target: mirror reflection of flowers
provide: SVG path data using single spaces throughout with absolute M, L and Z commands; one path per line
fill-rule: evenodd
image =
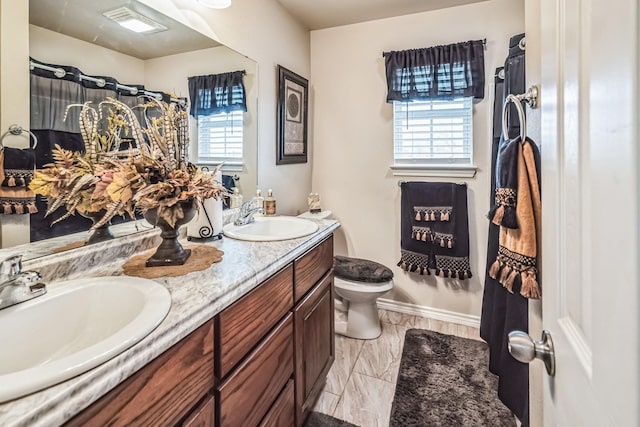
M 168 104 L 152 98 L 145 104 L 133 108 L 142 108 L 145 127 L 141 125 L 132 108 L 114 98 L 108 98 L 95 108 L 89 103 L 83 104 L 79 117 L 82 137 L 86 148 L 86 153 L 73 152 L 57 146 L 53 151 L 54 162 L 37 171 L 29 187 L 36 193 L 47 197 L 48 205 L 46 216 L 52 213 L 61 206 L 65 206 L 67 213 L 55 222 L 61 221 L 77 212 L 85 216 L 92 213 L 99 213 L 99 219 L 92 225 L 93 230 L 108 223 L 114 216 L 127 214 L 134 219 L 136 211 L 144 213 L 151 209 L 157 209 L 157 217 L 163 219 L 172 227 L 184 217 L 183 202 L 201 201 L 207 198 L 218 198 L 227 194 L 222 184 L 214 179 L 215 171 L 207 174 L 188 161 L 188 150 L 189 138 L 187 110 L 175 103 Z M 123 136 L 133 141 L 127 149 L 119 150 Z M 109 108 L 104 126 L 104 108 Z M 107 128 L 104 132 L 99 131 L 100 126 Z

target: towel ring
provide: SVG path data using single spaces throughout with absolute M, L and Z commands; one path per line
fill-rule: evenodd
M 23 133 L 27 133 L 33 139 L 34 143 L 32 148 L 35 149 L 37 146 L 37 138 L 35 134 L 28 130 L 23 129 L 22 127 L 16 124 L 12 124 L 7 131 L 3 133 L 0 137 L 0 151 L 4 148 L 3 142 L 6 136 L 11 135 L 17 136 Z
M 502 118 L 502 127 L 503 133 L 505 140 L 509 140 L 508 128 L 507 111 L 509 103 L 512 102 L 515 104 L 517 110 L 520 127 L 520 135 L 521 141 L 525 141 L 526 137 L 526 119 L 524 109 L 519 98 L 515 95 L 511 94 L 507 96 L 505 101 L 503 105 Z
M 518 114 L 520 126 L 521 137 L 521 141 L 524 141 L 526 137 L 526 120 L 524 108 L 521 102 L 524 101 L 533 109 L 537 108 L 539 91 L 537 85 L 532 85 L 525 93 L 517 95 L 510 94 L 507 96 L 503 105 L 502 118 L 502 129 L 505 139 L 510 139 L 508 134 L 507 111 L 508 105 L 511 101 L 515 104 Z

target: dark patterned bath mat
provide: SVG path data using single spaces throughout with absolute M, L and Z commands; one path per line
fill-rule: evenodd
M 317 412 L 312 412 L 307 419 L 303 427 L 358 427 L 350 423 L 333 417 L 328 415 Z
M 390 427 L 475 426 L 515 426 L 515 420 L 511 413 L 500 401 L 497 396 L 497 377 L 488 371 L 488 352 L 486 344 L 482 342 L 418 329 L 411 329 L 406 332 L 404 346 L 390 419 Z

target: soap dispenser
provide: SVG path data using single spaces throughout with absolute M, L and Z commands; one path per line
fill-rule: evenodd
M 268 194 L 264 201 L 264 205 L 265 215 L 276 215 L 276 200 L 273 196 L 273 194 L 272 189 L 268 189 Z
M 241 193 L 240 195 L 239 188 L 235 187 L 233 187 L 233 193 L 230 197 L 230 208 L 234 208 L 239 207 L 243 204 L 243 197 Z
M 261 194 L 261 190 L 259 189 L 256 190 L 256 195 L 254 199 L 255 201 L 255 207 L 264 209 L 264 199 Z

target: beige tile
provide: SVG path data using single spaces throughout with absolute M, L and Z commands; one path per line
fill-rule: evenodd
M 404 341 L 405 333 L 408 327 L 404 326 L 382 323 L 382 334 L 376 339 L 365 342 L 353 370 L 360 373 L 395 384 L 397 378 Z
M 347 329 L 347 314 L 344 312 L 337 310 L 335 310 L 335 330 L 336 334 L 342 334 L 346 333 Z
M 333 416 L 359 426 L 374 427 L 386 427 L 389 425 L 390 413 L 395 390 L 395 386 L 388 382 L 354 372 L 349 379 L 344 392 L 335 410 Z
M 462 325 L 458 325 L 459 332 L 459 336 L 466 338 L 472 339 L 474 340 L 483 341 L 480 336 L 479 328 Z
M 329 372 L 326 385 L 324 391 L 338 395 L 341 395 L 348 380 L 350 374 L 357 359 L 363 345 L 365 341 L 345 337 L 340 335 L 335 335 L 335 360 Z
M 452 335 L 477 340 L 481 340 L 478 328 L 432 319 L 416 316 L 414 322 L 414 328 L 430 330 L 444 334 Z
M 312 411 L 320 412 L 329 415 L 333 415 L 333 414 L 341 396 L 324 391 L 323 391 L 317 401 Z
M 432 326 L 432 322 L 435 322 L 432 319 L 418 316 L 414 316 L 414 321 L 412 327 L 419 329 L 432 330 L 433 330 L 434 326 Z
M 402 326 L 413 327 L 414 319 L 415 316 L 403 313 L 379 309 L 378 312 L 379 312 L 380 320 L 384 322 Z

